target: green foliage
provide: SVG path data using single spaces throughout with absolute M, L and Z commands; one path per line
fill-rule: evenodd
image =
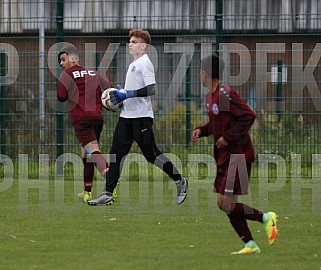
M 163 151 L 175 153 L 172 150 L 174 146 L 181 146 L 181 148 L 188 146 L 190 146 L 191 140 L 191 133 L 194 128 L 199 125 L 202 125 L 208 122 L 208 118 L 207 113 L 202 113 L 192 101 L 191 105 L 191 109 L 189 113 L 190 117 L 190 124 L 187 120 L 187 116 L 186 107 L 185 103 L 178 103 L 172 111 L 165 113 L 159 113 L 155 115 L 155 135 L 157 139 L 158 144 L 162 146 Z M 205 139 L 200 141 L 201 145 L 208 144 L 209 138 L 203 138 Z
M 313 155 L 318 155 L 321 151 L 321 131 L 316 124 L 310 121 L 306 120 L 307 116 L 303 114 L 284 113 L 280 115 L 273 113 L 262 111 L 257 113 L 257 119 L 250 131 L 256 154 L 272 154 L 277 155 L 286 161 L 287 167 L 287 176 L 291 177 L 291 171 L 294 166 L 301 166 L 301 177 L 312 177 L 312 167 L 316 162 Z M 190 104 L 190 111 L 186 111 L 186 102 L 178 102 L 176 107 L 171 112 L 155 112 L 154 126 L 156 141 L 161 151 L 178 156 L 183 163 L 183 173 L 188 174 L 187 162 L 190 154 L 201 154 L 213 156 L 213 140 L 212 136 L 200 139 L 196 145 L 191 145 L 191 133 L 196 126 L 204 124 L 208 121 L 207 113 L 202 111 L 192 101 Z M 8 155 L 14 164 L 14 176 L 17 177 L 19 168 L 18 164 L 19 160 L 19 154 L 27 154 L 29 159 L 28 172 L 29 178 L 39 178 L 39 156 L 35 153 L 49 153 L 50 164 L 49 167 L 49 172 L 51 179 L 55 174 L 55 165 L 56 161 L 55 150 L 55 134 L 51 133 L 51 142 L 44 146 L 39 147 L 32 144 L 38 135 L 32 132 L 28 132 L 23 135 L 19 133 L 9 133 L 10 147 L 8 145 Z M 103 153 L 108 153 L 110 149 L 114 130 L 120 112 L 113 113 L 104 111 L 105 120 L 104 129 L 101 135 L 100 142 L 100 148 Z M 71 153 L 80 156 L 80 148 L 69 121 L 66 117 L 64 127 L 64 153 Z M 69 165 L 65 165 L 65 177 L 68 179 L 73 177 L 73 167 Z M 137 153 L 141 154 L 139 147 L 134 143 L 130 153 Z M 139 171 L 133 167 L 131 173 L 134 179 L 138 179 Z M 49 124 L 54 125 L 54 119 L 48 118 Z M 11 147 L 16 141 L 21 147 Z M 0 166 L 0 172 L 3 176 L 3 166 Z M 152 178 L 151 170 L 149 166 L 149 174 Z M 28 122 L 27 117 L 23 123 Z M 299 165 L 297 159 L 302 163 Z M 34 125 L 29 126 L 33 129 Z
M 281 156 L 290 166 L 288 166 L 288 174 L 290 175 L 291 166 L 297 166 L 295 160 L 299 157 L 302 167 L 302 176 L 307 177 L 311 177 L 311 170 L 313 158 L 313 154 L 319 154 L 321 149 L 320 145 L 321 141 L 321 131 L 316 124 L 308 124 L 309 122 L 305 120 L 305 116 L 301 114 L 284 113 L 281 117 L 274 113 L 269 113 L 262 111 L 258 114 L 258 119 L 254 124 L 250 132 L 252 137 L 255 150 L 257 154 L 273 154 Z

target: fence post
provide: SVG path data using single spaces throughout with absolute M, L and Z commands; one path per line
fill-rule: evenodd
M 223 7 L 222 0 L 216 0 L 216 14 L 215 18 L 216 24 L 216 51 L 217 55 L 219 55 L 220 47 L 220 43 L 222 42 L 223 30 Z
M 61 105 L 60 102 L 57 101 L 56 123 L 56 156 L 57 160 L 56 164 L 56 172 L 57 176 L 63 176 L 63 169 L 64 163 L 62 159 L 58 162 L 58 157 L 60 157 L 64 152 L 64 134 L 63 125 L 64 117 L 63 112 L 64 111 L 60 110 Z M 57 32 L 56 39 L 57 37 L 57 42 L 63 42 L 64 38 L 63 20 L 64 12 L 64 0 L 58 0 L 57 3 L 57 15 L 56 19 L 57 25 Z
M 186 104 L 186 147 L 190 147 L 191 135 L 191 71 L 190 64 L 189 62 L 186 72 L 186 78 L 185 76 L 186 83 L 186 90 L 185 94 Z M 188 63 L 188 58 L 186 62 Z
M 276 97 L 276 113 L 279 121 L 281 120 L 282 106 L 282 81 L 283 79 L 282 60 L 278 60 L 277 63 L 277 80 Z
M 95 69 L 97 72 L 99 67 L 100 61 L 100 53 L 98 52 L 96 52 L 95 57 Z
M 1 84 L 1 94 L 0 98 L 1 102 L 1 113 L 0 111 L 1 117 L 1 154 L 6 155 L 6 113 L 7 109 L 6 98 L 6 55 L 4 51 L 2 49 L 0 57 L 1 66 L 0 68 Z

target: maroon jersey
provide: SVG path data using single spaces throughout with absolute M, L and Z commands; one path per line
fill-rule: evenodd
M 247 163 L 254 161 L 254 150 L 250 136 L 248 132 L 255 120 L 256 116 L 254 112 L 239 96 L 232 88 L 220 84 L 215 92 L 209 92 L 206 97 L 206 101 L 209 120 L 207 124 L 198 127 L 201 131 L 200 137 L 213 135 L 215 143 L 214 148 L 214 155 L 217 165 L 217 166 L 228 165 L 231 154 L 244 154 Z M 227 149 L 217 149 L 216 142 L 222 135 L 228 143 Z
M 71 121 L 73 123 L 80 120 L 103 120 L 101 98 L 102 89 L 106 89 L 112 87 L 108 79 L 103 78 L 100 74 L 95 71 L 86 69 L 78 65 L 76 65 L 62 72 L 57 89 L 57 97 L 59 101 L 68 101 L 68 109 Z

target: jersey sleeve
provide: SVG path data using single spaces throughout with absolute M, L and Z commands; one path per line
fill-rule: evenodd
M 233 119 L 237 119 L 232 121 L 231 122 L 231 126 L 230 124 L 229 128 L 224 131 L 223 136 L 227 141 L 232 141 L 237 137 L 239 137 L 247 133 L 253 124 L 256 118 L 256 114 L 255 113 L 235 91 L 231 91 L 229 94 L 230 106 L 230 111 L 233 116 Z
M 147 64 L 141 67 L 142 74 L 146 87 L 147 85 L 156 84 L 155 75 L 153 64 L 149 61 L 148 60 Z
M 70 79 L 69 75 L 65 72 L 63 72 L 60 76 L 57 88 L 57 92 L 56 94 L 59 101 L 63 102 L 67 100 L 68 98 L 68 91 L 67 89 L 70 84 L 71 77 Z
M 208 136 L 212 134 L 210 123 L 209 121 L 208 123 L 207 123 L 204 125 L 195 127 L 194 130 L 199 129 L 200 129 L 201 132 L 200 137 L 204 137 Z
M 110 88 L 114 88 L 114 87 L 107 78 L 101 75 L 100 76 L 100 86 L 102 90 L 103 90 Z

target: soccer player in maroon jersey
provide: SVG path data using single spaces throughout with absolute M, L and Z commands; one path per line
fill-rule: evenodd
M 208 136 L 212 135 L 214 139 L 214 155 L 217 167 L 217 172 L 214 184 L 214 191 L 218 193 L 217 202 L 218 207 L 227 214 L 232 226 L 245 245 L 242 249 L 231 254 L 245 254 L 260 253 L 260 249 L 253 239 L 249 228 L 247 224 L 247 220 L 257 221 L 263 224 L 268 237 L 269 244 L 274 244 L 277 236 L 277 229 L 276 225 L 277 217 L 274 212 L 264 213 L 245 204 L 238 202 L 238 196 L 247 194 L 250 179 L 251 165 L 255 157 L 252 142 L 248 132 L 255 120 L 256 116 L 252 109 L 246 104 L 232 88 L 222 83 L 220 79 L 224 68 L 224 62 L 217 55 L 213 54 L 206 57 L 201 60 L 200 80 L 203 86 L 208 88 L 209 91 L 206 97 L 206 103 L 209 119 L 205 125 L 198 126 L 193 130 L 192 137 L 192 141 L 195 145 L 200 137 Z
M 57 99 L 62 102 L 68 101 L 68 109 L 73 128 L 76 136 L 81 146 L 81 155 L 84 166 L 83 178 L 84 176 L 84 191 L 77 196 L 86 203 L 91 199 L 91 191 L 95 165 L 103 177 L 106 177 L 108 170 L 108 165 L 105 158 L 101 153 L 98 143 L 103 126 L 103 119 L 101 99 L 102 89 L 113 87 L 108 79 L 103 77 L 95 71 L 87 69 L 79 65 L 79 57 L 77 49 L 70 44 L 59 51 L 58 58 L 63 71 L 60 77 L 57 89 Z

